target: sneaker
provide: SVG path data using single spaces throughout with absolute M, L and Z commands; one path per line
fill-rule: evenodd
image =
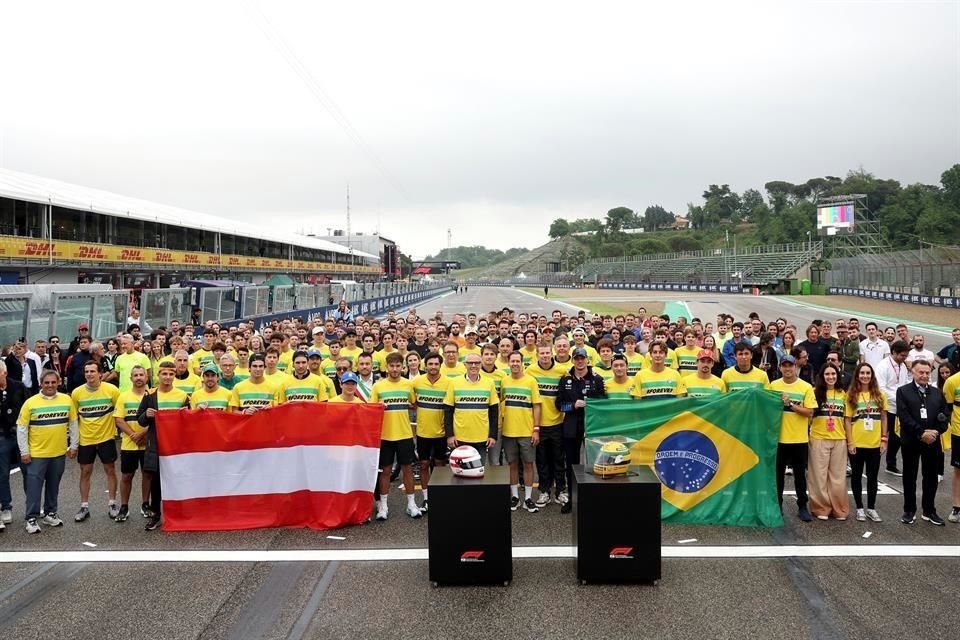
M 555 501 L 559 504 L 564 505 L 569 503 L 569 496 L 566 491 L 562 491 L 557 494 Z
M 124 522 L 128 520 L 129 514 L 129 510 L 127 505 L 122 505 L 114 519 L 115 522 Z
M 377 506 L 376 520 L 383 521 L 387 520 L 388 516 L 388 507 L 381 503 Z
M 825 521 L 829 520 L 829 516 L 827 515 L 818 515 L 816 516 L 818 520 Z
M 510 505 L 510 510 L 515 512 L 518 508 L 520 501 L 519 497 L 517 496 L 511 496 Z
M 915 513 L 911 512 L 905 512 L 901 518 L 901 522 L 904 524 L 910 525 L 914 524 L 916 520 Z
M 945 522 L 936 512 L 932 512 L 928 514 L 922 514 L 921 517 L 924 521 L 927 521 L 934 525 L 939 526 L 945 526 Z
M 13 520 L 12 510 L 7 509 L 0 512 L 0 523 L 7 524 L 11 524 Z
M 846 470 L 845 473 L 848 478 L 852 476 L 852 469 L 850 465 L 849 464 L 846 466 Z
M 116 519 L 120 511 L 120 507 L 115 503 L 108 506 L 108 516 L 112 519 Z
M 809 511 L 806 507 L 800 507 L 798 511 L 798 518 L 804 522 L 812 522 L 812 517 Z
M 428 500 L 425 500 L 420 508 L 421 512 L 425 514 L 428 512 Z
M 563 514 L 568 514 L 572 512 L 572 503 L 568 502 L 561 506 L 560 513 Z
M 409 517 L 417 519 L 422 517 L 422 512 L 418 507 L 414 506 L 408 505 L 405 512 Z
M 148 502 L 142 502 L 140 509 L 141 516 L 144 518 L 149 518 L 153 516 L 153 513 L 150 507 Z
M 549 493 L 541 492 L 538 497 L 536 501 L 536 505 L 540 508 L 544 508 L 549 505 L 551 501 Z
M 861 522 L 865 522 L 867 519 L 867 517 L 864 509 L 858 508 L 856 511 L 856 515 L 855 517 L 856 521 Z
M 89 508 L 85 506 L 81 506 L 75 516 L 75 522 L 82 522 L 90 517 L 90 513 Z
M 944 478 L 944 475 L 940 474 L 938 474 L 938 484 L 942 482 Z
M 879 513 L 874 509 L 867 509 L 866 514 L 869 519 L 874 522 L 878 522 L 878 523 L 883 521 Z
M 840 522 L 843 522 L 847 520 L 847 516 L 839 516 L 841 517 L 836 517 L 835 519 Z
M 784 472 L 785 476 L 792 476 L 793 474 L 793 470 L 791 466 L 786 466 Z
M 0 519 L 0 531 L 4 531 L 6 527 L 6 525 Z
M 887 466 L 885 470 L 886 470 L 886 472 L 890 474 L 898 477 L 902 477 L 902 472 L 895 466 Z
M 529 498 L 525 500 L 524 505 L 526 510 L 531 513 L 535 513 L 539 511 L 539 509 L 536 504 L 532 499 L 533 498 Z
M 58 516 L 55 512 L 53 513 L 47 514 L 41 519 L 42 524 L 52 527 L 58 527 L 63 526 L 63 522 Z
M 161 518 L 154 516 L 149 517 L 144 527 L 145 531 L 153 531 L 160 528 L 161 522 Z
M 35 519 L 31 518 L 26 523 L 25 529 L 28 534 L 33 534 L 40 533 L 41 529 L 39 525 Z
M 951 513 L 948 517 L 948 521 L 952 523 L 960 523 L 960 507 L 953 507 Z

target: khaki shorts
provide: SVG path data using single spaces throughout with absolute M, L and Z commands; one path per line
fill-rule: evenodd
M 520 461 L 527 463 L 533 463 L 535 460 L 535 450 L 530 437 L 510 437 L 504 436 L 502 439 L 502 447 L 508 463 Z

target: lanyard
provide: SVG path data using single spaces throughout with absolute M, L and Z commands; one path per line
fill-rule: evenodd
M 899 382 L 900 371 L 902 365 L 898 364 L 894 367 L 894 362 L 891 357 L 890 361 L 890 368 L 894 373 L 896 377 L 896 382 Z

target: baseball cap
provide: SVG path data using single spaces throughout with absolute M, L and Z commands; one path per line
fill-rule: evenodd
M 359 380 L 358 376 L 352 372 L 345 372 L 341 377 L 341 384 L 351 383 L 358 384 Z
M 312 335 L 316 335 L 322 333 L 323 333 L 324 329 L 323 328 L 318 326 L 319 327 L 314 327 L 312 330 Z
M 318 349 L 314 348 L 309 348 L 306 352 L 308 358 L 313 357 L 318 357 L 322 358 L 323 356 L 322 352 Z
M 219 375 L 219 370 L 214 363 L 207 363 L 202 369 L 201 374 L 211 373 L 215 373 Z
M 476 335 L 477 334 L 477 330 L 475 328 L 471 327 L 466 330 L 464 335 L 468 335 L 472 334 Z
M 348 336 L 353 335 L 351 336 L 356 336 L 358 335 L 355 329 L 350 328 L 345 331 L 344 336 Z
M 582 347 L 576 347 L 572 350 L 571 355 L 573 358 L 580 357 L 588 357 L 587 351 Z
M 78 328 L 78 330 L 87 330 L 89 329 L 88 324 L 84 323 L 81 323 Z
M 712 351 L 705 349 L 699 351 L 697 358 L 698 360 L 703 359 L 708 359 L 714 362 L 714 355 Z
M 785 355 L 780 361 L 780 365 L 787 364 L 796 364 L 796 359 L 791 355 Z
M 579 333 L 586 334 L 586 330 L 581 326 L 577 326 L 573 331 L 574 334 Z

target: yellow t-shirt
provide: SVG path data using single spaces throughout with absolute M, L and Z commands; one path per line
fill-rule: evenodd
M 727 385 L 722 379 L 714 375 L 710 375 L 708 379 L 701 379 L 696 373 L 683 377 L 683 381 L 689 397 L 710 397 L 722 394 L 727 392 Z
M 489 435 L 488 407 L 499 403 L 498 397 L 492 381 L 486 378 L 481 377 L 475 382 L 470 381 L 464 376 L 451 378 L 444 401 L 445 405 L 454 407 L 454 435 L 460 441 L 468 443 L 477 443 L 486 442 Z
M 345 358 L 349 360 L 354 371 L 357 371 L 357 359 L 363 351 L 362 348 L 358 347 L 349 348 L 344 346 L 341 349 L 338 357 Z
M 228 411 L 232 396 L 232 392 L 218 385 L 217 389 L 212 393 L 207 392 L 206 388 L 201 383 L 190 396 L 190 409 L 197 409 L 201 404 L 205 404 L 208 410 Z
M 695 373 L 697 369 L 697 357 L 701 349 L 700 347 L 689 347 L 683 346 L 678 348 L 674 351 L 678 362 L 678 369 L 682 376 L 685 376 L 689 373 Z
M 528 348 L 524 346 L 519 349 L 519 353 L 522 355 L 524 368 L 528 367 L 532 364 L 536 363 L 538 359 L 537 352 L 537 347 Z M 463 351 L 461 348 L 461 354 Z
M 131 390 L 120 393 L 115 404 L 114 419 L 123 420 L 132 431 L 136 432 L 142 429 L 137 420 L 137 411 L 146 392 L 138 394 Z M 146 441 L 139 447 L 126 433 L 122 433 L 121 450 L 128 451 L 133 451 L 144 450 L 146 446 Z
M 613 378 L 604 381 L 604 388 L 608 399 L 615 400 L 632 400 L 631 391 L 634 385 L 634 380 L 628 376 L 625 382 L 619 383 Z
M 202 348 L 190 354 L 188 364 L 188 370 L 198 375 L 204 365 L 211 363 L 216 364 L 214 352 Z
M 880 449 L 881 440 L 884 435 L 881 422 L 881 416 L 888 410 L 888 404 L 885 396 L 881 393 L 878 402 L 872 400 L 868 392 L 859 392 L 856 397 L 856 405 L 849 404 L 845 405 L 845 417 L 850 418 L 854 444 L 858 448 Z
M 537 361 L 526 370 L 527 374 L 532 376 L 537 382 L 541 398 L 541 427 L 548 427 L 562 424 L 565 414 L 557 408 L 556 401 L 560 379 L 569 371 L 569 365 L 562 365 L 555 362 L 549 369 L 543 369 Z
M 465 345 L 464 345 L 459 348 L 458 356 L 458 360 L 462 363 L 468 355 L 473 355 L 482 356 L 482 348 L 479 346 L 475 346 L 471 348 Z
M 949 433 L 953 435 L 960 436 L 960 373 L 955 373 L 946 380 L 943 387 L 943 392 L 945 403 L 952 404 L 953 408 L 951 416 Z
M 71 396 L 75 406 L 79 422 L 79 444 L 82 446 L 102 443 L 114 439 L 117 429 L 114 416 L 116 402 L 120 391 L 113 385 L 109 383 L 101 383 L 97 389 L 92 391 L 85 384 L 73 390 Z
M 254 383 L 252 379 L 247 379 L 237 384 L 232 391 L 230 406 L 232 410 L 239 412 L 249 407 L 260 408 L 266 408 L 276 406 L 278 402 L 278 396 L 275 384 L 269 379 L 265 378 L 261 383 Z
M 664 360 L 664 368 L 678 370 L 679 364 L 675 351 L 668 348 Z M 648 370 L 652 365 L 652 360 L 649 352 L 644 355 L 643 368 Z
M 291 349 L 285 352 L 281 352 L 279 355 L 277 369 L 283 372 L 293 372 L 293 364 L 292 362 L 295 351 Z
M 684 383 L 677 370 L 672 368 L 665 368 L 661 371 L 657 372 L 649 368 L 643 368 L 634 378 L 634 383 L 631 393 L 634 397 L 645 398 L 663 398 L 680 396 L 687 392 Z
M 459 362 L 453 367 L 448 367 L 444 361 L 440 367 L 440 375 L 449 378 L 463 377 L 466 373 L 466 369 L 464 364 Z
M 349 402 L 343 399 L 342 395 L 338 394 L 329 400 L 330 403 L 364 403 L 357 395 L 352 396 L 352 398 Z
M 628 367 L 628 376 L 631 377 L 635 376 L 644 366 L 644 356 L 638 353 L 635 353 L 631 355 L 626 355 Z
M 169 392 L 162 392 L 156 389 L 157 402 L 158 410 L 177 410 L 188 405 L 189 399 L 189 395 L 175 387 Z
M 791 404 L 798 404 L 804 408 L 817 409 L 817 404 L 813 388 L 810 384 L 803 380 L 799 379 L 790 384 L 785 383 L 782 378 L 773 381 L 769 386 L 770 390 L 780 393 L 786 393 L 790 399 Z M 809 419 L 789 409 L 785 408 L 783 412 L 779 442 L 787 444 L 805 443 L 809 441 L 808 432 Z
M 505 373 L 499 369 L 495 369 L 492 373 L 486 371 L 481 368 L 480 372 L 480 376 L 489 379 L 493 382 L 498 394 L 500 393 L 502 381 L 506 378 L 510 376 L 509 372 Z
M 811 421 L 810 438 L 820 440 L 846 440 L 844 424 L 845 410 L 845 391 L 836 389 L 826 391 L 825 403 L 817 408 Z
M 373 386 L 370 398 L 371 403 L 383 403 L 385 408 L 383 419 L 381 439 L 387 441 L 396 441 L 410 439 L 414 436 L 409 417 L 410 404 L 416 402 L 411 381 L 400 377 L 396 382 L 386 379 L 379 380 Z
M 601 361 L 592 366 L 593 373 L 597 374 L 603 379 L 605 384 L 614 378 L 612 367 L 608 368 Z
M 502 361 L 498 356 L 496 360 L 494 365 L 498 371 L 500 371 L 504 377 L 511 375 L 511 370 L 508 362 Z
M 68 427 L 70 422 L 77 420 L 77 410 L 70 396 L 58 392 L 51 399 L 39 393 L 25 400 L 18 417 L 16 425 L 28 428 L 28 444 L 30 457 L 41 458 L 55 458 L 66 454 L 68 445 Z
M 524 374 L 518 380 L 512 376 L 502 379 L 500 396 L 503 402 L 502 435 L 509 437 L 531 437 L 533 433 L 534 421 L 534 407 L 541 404 L 541 400 L 537 380 L 530 375 Z
M 386 357 L 391 353 L 399 353 L 397 349 L 393 349 L 389 353 L 382 349 L 374 352 L 373 359 L 374 370 L 378 371 L 383 374 L 386 374 L 387 369 L 386 362 Z
M 174 388 L 178 389 L 188 395 L 192 393 L 198 386 L 202 386 L 201 379 L 191 371 L 189 371 L 189 375 L 183 379 L 175 378 L 173 384 Z
M 323 359 L 320 364 L 320 368 L 325 376 L 330 377 L 337 375 L 336 368 L 336 359 L 330 358 L 329 357 Z
M 412 386 L 416 405 L 417 427 L 417 436 L 425 438 L 442 438 L 445 434 L 443 421 L 444 417 L 444 402 L 450 382 L 448 378 L 441 375 L 435 383 L 431 383 L 426 375 L 420 375 L 412 381 Z
M 746 373 L 742 373 L 735 366 L 725 369 L 722 373 L 721 378 L 727 386 L 728 391 L 732 392 L 744 389 L 757 387 L 762 388 L 768 388 L 770 384 L 767 374 L 758 368 L 753 367 Z
M 322 378 L 316 375 L 309 373 L 304 379 L 298 379 L 292 375 L 286 375 L 278 387 L 278 403 L 303 401 L 316 402 L 323 402 L 327 400 L 327 387 Z
M 586 350 L 588 359 L 590 361 L 591 367 L 597 363 L 601 361 L 598 353 L 595 348 L 585 343 L 581 346 Z M 574 343 L 571 343 L 570 347 L 571 353 L 578 346 Z

